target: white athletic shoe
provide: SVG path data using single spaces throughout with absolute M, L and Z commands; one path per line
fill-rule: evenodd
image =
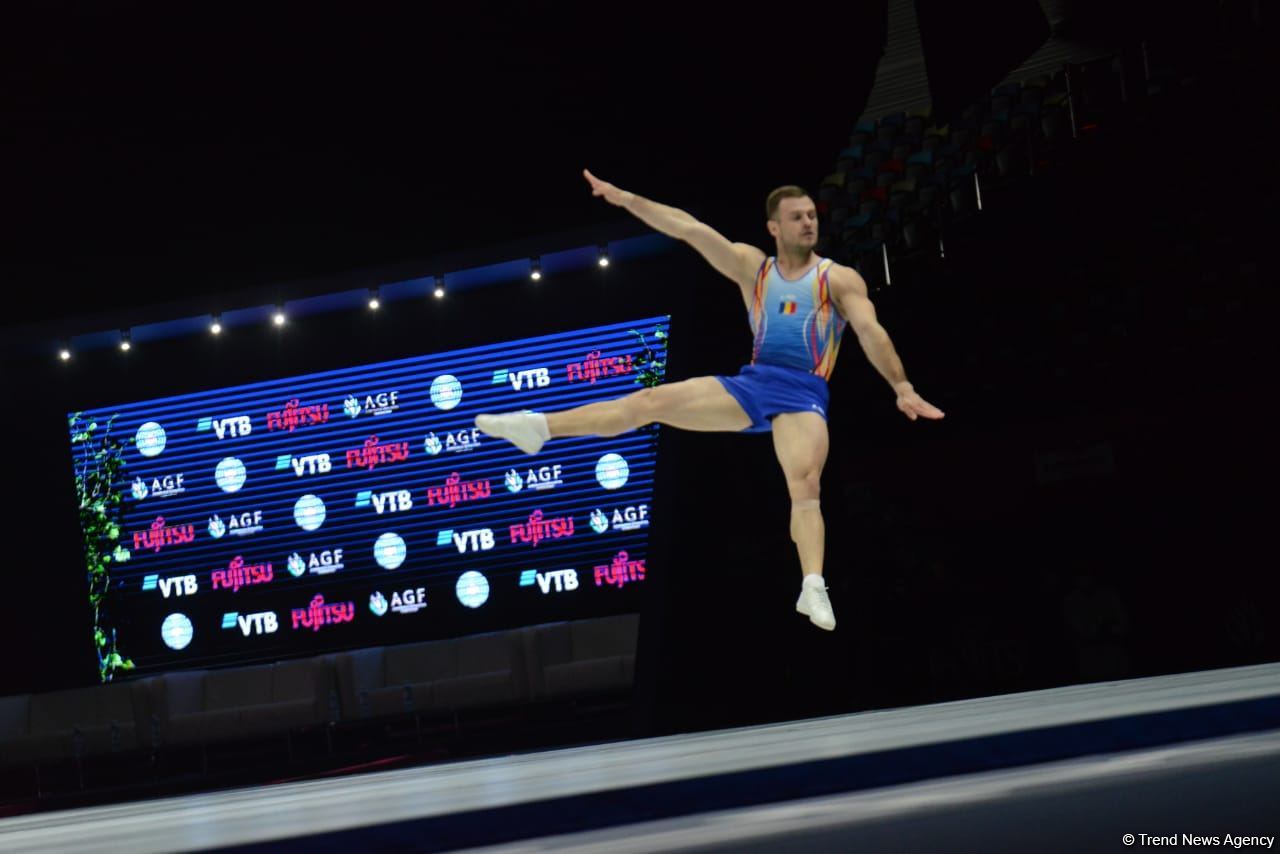
M 796 604 L 797 612 L 809 617 L 810 622 L 822 629 L 830 631 L 835 628 L 836 622 L 825 585 L 811 584 L 802 584 L 802 590 Z
M 545 415 L 527 410 L 519 412 L 500 414 L 480 414 L 475 419 L 475 425 L 480 431 L 489 436 L 506 439 L 526 453 L 532 455 L 538 453 L 549 438 Z

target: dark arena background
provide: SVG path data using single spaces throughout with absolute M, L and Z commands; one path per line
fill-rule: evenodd
M 23 3 L 6 8 L 2 57 L 3 343 L 6 555 L 0 629 L 0 849 L 13 850 L 395 849 L 400 850 L 1121 850 L 1128 847 L 1272 848 L 1280 751 L 1280 596 L 1272 528 L 1276 191 L 1275 8 L 1257 0 L 1156 3 L 887 1 L 807 7 L 268 5 L 248 13 L 157 4 Z M 947 417 L 909 420 L 849 329 L 830 384 L 830 451 L 821 480 L 826 582 L 839 625 L 824 633 L 794 610 L 799 570 L 786 483 L 769 437 L 646 427 L 611 438 L 554 439 L 535 457 L 473 429 L 476 413 L 572 407 L 695 377 L 736 374 L 753 341 L 741 295 L 690 247 L 592 196 L 583 169 L 773 254 L 763 202 L 774 186 L 800 183 L 817 203 L 821 255 L 857 269 L 917 391 Z

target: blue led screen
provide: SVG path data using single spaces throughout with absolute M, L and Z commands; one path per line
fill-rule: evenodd
M 101 678 L 277 659 L 323 651 L 477 632 L 508 625 L 636 610 L 648 567 L 650 508 L 658 429 L 656 424 L 613 438 L 554 438 L 534 457 L 474 429 L 476 414 L 527 409 L 551 411 L 617 397 L 663 381 L 669 316 L 661 317 L 75 413 L 69 419 Z

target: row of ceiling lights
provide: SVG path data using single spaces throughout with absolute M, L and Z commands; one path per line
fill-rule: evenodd
M 535 255 L 530 261 L 530 278 L 534 281 L 540 281 L 542 277 L 540 257 Z M 369 289 L 368 308 L 374 312 L 380 308 L 380 289 L 375 287 Z M 124 353 L 132 350 L 130 329 L 121 330 L 119 347 Z M 283 304 L 278 302 L 272 320 L 277 327 L 283 326 L 287 320 Z M 220 314 L 216 313 L 212 315 L 209 329 L 212 335 L 220 335 L 223 330 Z M 433 296 L 437 299 L 442 299 L 445 295 L 444 276 L 436 275 Z M 602 268 L 608 267 L 610 263 L 606 246 L 600 246 L 597 263 Z M 64 344 L 59 351 L 59 358 L 64 362 L 72 359 L 72 353 L 68 344 Z

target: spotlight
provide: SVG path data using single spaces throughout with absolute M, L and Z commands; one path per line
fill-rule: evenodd
M 369 302 L 368 304 L 370 309 L 375 311 L 380 307 L 379 290 L 378 288 L 369 288 Z
M 59 358 L 64 362 L 71 359 L 71 352 L 65 342 L 64 342 L 59 351 Z
M 220 318 L 220 314 L 216 313 L 212 315 L 212 319 L 210 327 L 210 333 L 216 336 L 220 335 L 223 329 Z
M 285 324 L 286 320 L 283 303 L 277 303 L 276 310 L 273 320 L 276 326 L 282 326 Z
M 121 331 L 120 347 L 122 351 L 127 352 L 131 349 L 131 334 L 130 330 L 126 329 Z
M 530 276 L 532 280 L 539 281 L 542 277 L 539 255 L 535 257 L 531 259 L 531 271 Z
M 433 293 L 435 298 L 440 299 L 445 296 L 445 282 L 444 277 L 439 275 L 435 277 L 435 285 Z
M 610 261 L 608 255 L 607 245 L 601 244 L 598 251 L 598 265 L 603 268 L 609 267 Z

